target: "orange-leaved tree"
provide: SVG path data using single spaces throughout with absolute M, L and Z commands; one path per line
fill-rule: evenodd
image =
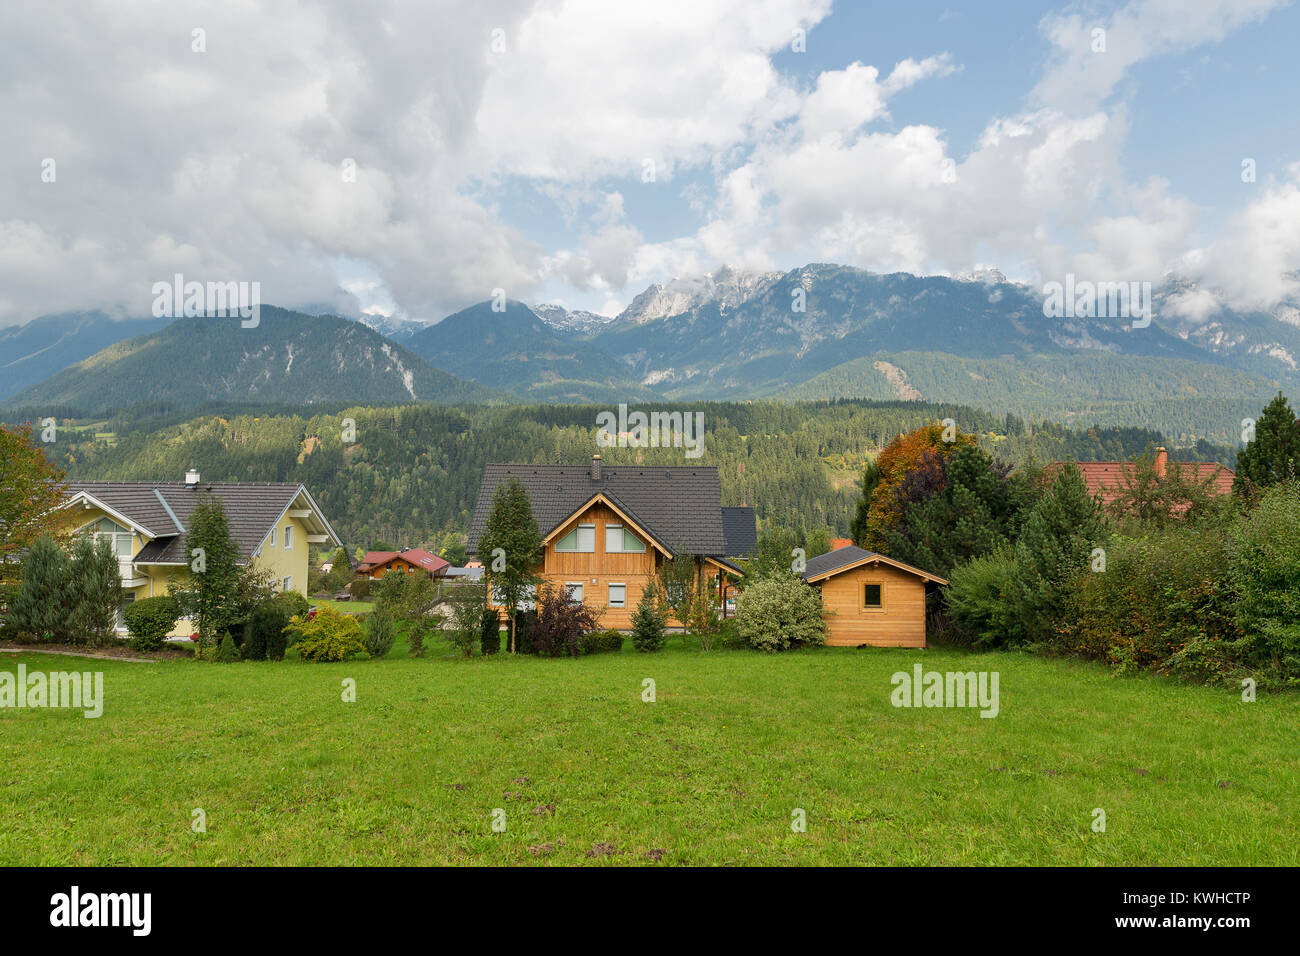
M 13 561 L 28 550 L 35 541 L 44 534 L 57 535 L 61 527 L 55 509 L 63 502 L 63 472 L 46 457 L 43 449 L 33 439 L 30 424 L 14 427 L 0 426 L 0 593 L 7 591 L 12 585 L 17 566 Z
M 974 435 L 960 433 L 955 427 L 948 428 L 938 423 L 932 423 L 898 436 L 881 451 L 875 462 L 869 495 L 860 503 L 860 511 L 865 517 L 855 529 L 855 543 L 869 550 L 877 551 L 884 549 L 885 533 L 901 524 L 903 502 L 897 491 L 907 475 L 929 470 L 941 476 L 944 460 L 958 448 L 977 443 Z

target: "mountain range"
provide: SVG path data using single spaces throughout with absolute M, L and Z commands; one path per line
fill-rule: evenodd
M 1300 311 L 1288 303 L 1271 312 L 1214 311 L 1192 318 L 1180 306 L 1199 290 L 1173 277 L 1154 290 L 1154 321 L 1136 329 L 1127 317 L 1045 317 L 1042 292 L 991 271 L 956 277 L 879 274 L 835 264 L 812 264 L 786 272 L 751 272 L 729 269 L 650 286 L 616 317 L 510 301 L 501 312 L 482 302 L 432 325 L 373 315 L 354 320 L 263 307 L 262 328 L 248 331 L 216 319 L 183 319 L 160 328 L 112 320 L 100 313 L 45 317 L 0 334 L 0 393 L 11 407 L 62 404 L 89 409 L 117 408 L 129 397 L 266 401 L 598 402 L 669 400 L 889 398 L 962 402 L 998 411 L 1066 417 L 1132 405 L 1180 402 L 1211 417 L 1221 435 L 1241 407 L 1257 410 L 1272 394 L 1300 383 Z M 183 374 L 187 358 L 202 354 L 203 365 Z M 147 333 L 104 348 L 106 338 Z

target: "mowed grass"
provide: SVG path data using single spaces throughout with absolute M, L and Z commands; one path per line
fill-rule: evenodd
M 838 864 L 1295 865 L 1300 862 L 1300 698 L 1283 694 L 1244 704 L 1237 693 L 1144 677 L 1116 678 L 1099 666 L 1003 653 L 828 649 L 780 655 L 686 649 L 675 641 L 661 654 L 622 652 L 573 660 L 499 657 L 456 660 L 440 647 L 428 659 L 409 660 L 400 646 L 386 660 L 339 664 L 130 664 L 33 654 L 2 655 L 0 669 L 102 670 L 107 704 L 99 720 L 72 711 L 0 709 L 0 864 Z M 973 709 L 894 709 L 890 676 L 919 662 L 928 670 L 998 670 L 1001 714 L 986 720 Z M 341 700 L 344 678 L 356 680 L 356 703 Z M 1106 832 L 1093 832 L 1094 807 L 1106 811 Z M 646 677 L 656 681 L 656 702 L 641 700 Z M 791 831 L 794 810 L 806 813 L 806 833 Z M 196 808 L 206 814 L 206 833 L 190 827 Z M 496 809 L 504 810 L 505 832 L 492 830 Z

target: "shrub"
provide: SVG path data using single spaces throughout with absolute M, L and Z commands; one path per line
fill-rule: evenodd
M 499 612 L 493 608 L 484 608 L 481 616 L 480 635 L 481 651 L 484 656 L 499 653 L 501 649 L 502 635 Z
M 1234 526 L 1231 541 L 1230 574 L 1239 598 L 1235 616 L 1242 635 L 1231 650 L 1243 666 L 1259 672 L 1263 677 L 1289 686 L 1300 683 L 1300 482 L 1293 480 L 1267 489 L 1256 508 Z
M 310 611 L 310 605 L 306 597 L 296 591 L 280 591 L 275 594 L 273 600 L 287 611 L 289 617 L 298 616 L 304 616 Z
M 1024 629 L 1008 596 L 1014 573 L 1014 558 L 1009 550 L 1003 550 L 959 564 L 953 570 L 944 597 L 951 620 L 953 643 L 969 645 L 979 648 L 988 648 L 1021 645 L 1025 638 Z
M 740 635 L 751 647 L 770 652 L 824 643 L 827 628 L 823 616 L 820 595 L 810 586 L 794 574 L 773 576 L 748 584 L 737 600 L 736 625 Z
M 705 586 L 694 589 L 685 608 L 683 622 L 689 630 L 690 635 L 699 641 L 701 649 L 705 651 L 711 650 L 717 637 L 720 622 L 716 612 L 714 593 L 710 587 Z
M 612 629 L 590 631 L 582 636 L 581 645 L 583 653 L 588 654 L 610 652 L 621 652 L 625 638 L 619 631 Z
M 365 625 L 365 644 L 367 652 L 372 659 L 379 659 L 385 657 L 395 643 L 397 631 L 396 624 L 388 610 L 382 607 L 378 607 L 369 617 Z
M 244 631 L 245 638 L 243 652 L 244 660 L 282 660 L 287 638 L 284 631 L 295 614 L 292 609 L 296 606 L 294 602 L 284 600 L 285 595 L 278 595 L 263 601 L 254 607 Z
M 532 630 L 537 618 L 537 612 L 532 609 L 516 609 L 514 613 L 516 645 L 516 652 L 522 654 L 537 654 L 538 650 L 532 636 Z
M 223 638 L 219 645 L 216 657 L 216 660 L 221 663 L 231 663 L 238 662 L 241 658 L 239 650 L 231 636 L 228 632 Z
M 644 589 L 632 618 L 632 642 L 637 651 L 646 653 L 659 651 L 664 645 L 666 639 L 665 627 L 669 612 L 664 590 L 660 587 L 657 581 L 652 579 Z
M 531 627 L 531 637 L 537 653 L 545 656 L 556 657 L 566 654 L 577 658 L 582 652 L 583 634 L 598 627 L 598 615 L 586 605 L 571 598 L 566 589 L 545 584 L 538 589 L 536 618 Z
M 487 590 L 485 584 L 467 583 L 451 587 L 446 603 L 449 609 L 444 635 L 466 658 L 472 656 L 474 645 L 480 642 L 484 607 L 487 599 Z
M 747 649 L 748 645 L 741 634 L 733 617 L 720 621 L 716 637 L 716 642 L 719 647 L 729 650 Z
M 162 647 L 168 635 L 179 619 L 180 613 L 176 600 L 170 594 L 139 599 L 126 606 L 123 614 L 126 625 L 131 636 L 129 643 L 133 649 L 141 651 L 153 651 Z
M 367 657 L 364 636 L 360 625 L 351 616 L 343 614 L 328 606 L 321 606 L 313 619 L 309 621 L 297 616 L 292 618 L 288 629 L 297 636 L 295 643 L 302 661 L 334 662 Z
M 1229 650 L 1238 633 L 1232 610 L 1235 602 L 1229 574 L 1227 536 L 1223 529 L 1170 526 L 1160 531 L 1152 530 L 1139 539 L 1114 538 L 1107 544 L 1106 570 L 1084 573 L 1079 580 L 1061 630 L 1060 649 L 1105 661 L 1124 671 L 1156 671 L 1211 681 L 1224 679 L 1232 669 Z
M 354 600 L 365 600 L 369 598 L 371 591 L 371 580 L 365 577 L 355 577 L 351 582 L 347 589 Z

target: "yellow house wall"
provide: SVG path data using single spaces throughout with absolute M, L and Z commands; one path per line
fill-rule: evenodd
M 286 515 L 277 522 L 276 547 L 263 546 L 261 555 L 254 558 L 254 567 L 272 574 L 278 591 L 286 575 L 292 578 L 292 590 L 306 596 L 309 564 L 309 546 L 306 539 L 307 529 L 302 520 Z M 173 586 L 184 586 L 190 575 L 189 566 L 136 565 L 136 576 L 146 579 L 144 584 L 124 590 L 135 595 L 135 600 L 169 594 Z M 72 532 L 101 518 L 117 520 L 97 507 L 69 510 L 65 530 Z M 190 620 L 180 620 L 171 632 L 171 636 L 187 636 L 195 630 Z M 137 553 L 151 539 L 139 534 L 133 534 L 133 554 Z M 293 528 L 291 549 L 284 549 L 284 531 L 288 525 Z

